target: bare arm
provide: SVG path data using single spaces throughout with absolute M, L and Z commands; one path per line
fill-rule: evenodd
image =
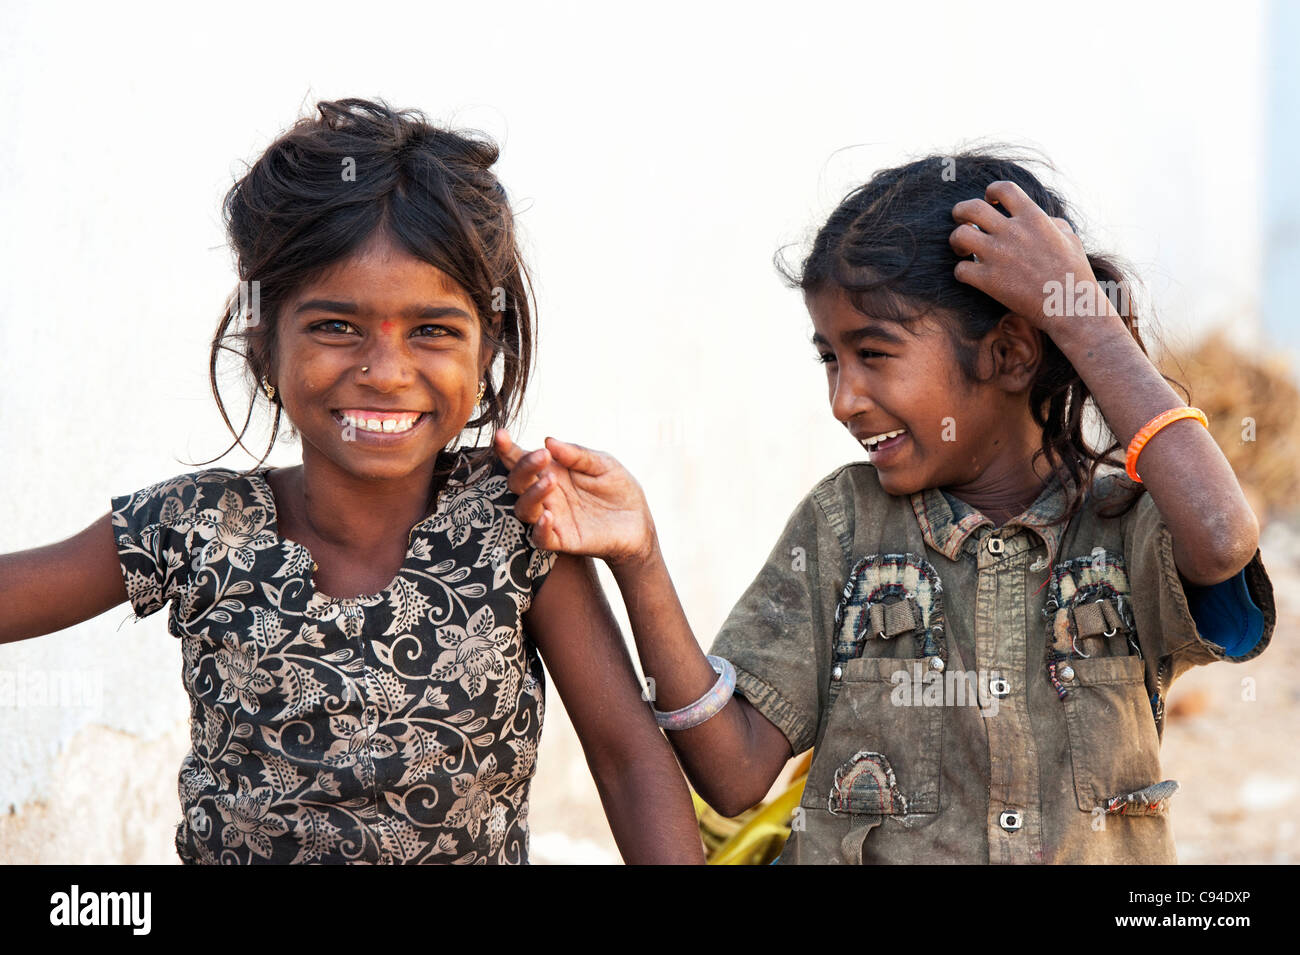
M 495 442 L 501 459 L 511 468 L 510 488 L 521 495 L 515 509 L 521 520 L 533 524 L 533 535 L 539 546 L 567 553 L 598 555 L 607 560 L 622 593 L 645 674 L 655 680 L 656 708 L 665 711 L 684 706 L 699 698 L 717 680 L 686 619 L 660 551 L 649 510 L 639 484 L 609 455 L 550 439 L 547 447 L 527 454 L 500 431 Z M 667 733 L 694 787 L 712 807 L 727 815 L 738 814 L 763 799 L 792 753 L 785 734 L 738 696 L 700 727 Z M 552 460 L 551 450 L 566 457 Z
M 1082 242 L 1065 220 L 1051 218 L 1014 182 L 994 182 L 986 189 L 986 199 L 968 199 L 954 206 L 953 218 L 963 223 L 952 232 L 949 242 L 959 254 L 974 254 L 978 261 L 962 261 L 955 267 L 956 278 L 989 294 L 1050 336 L 1087 385 L 1116 439 L 1125 449 L 1145 422 L 1183 403 L 1142 350 L 1091 269 Z M 1184 579 L 1202 587 L 1232 578 L 1250 562 L 1258 548 L 1259 526 L 1229 463 L 1208 430 L 1195 420 L 1176 420 L 1158 432 L 1141 452 L 1137 469 L 1171 534 L 1176 565 Z M 1048 307 L 1050 289 L 1062 290 L 1066 280 L 1083 295 Z M 1005 217 L 991 205 L 999 202 L 1011 215 Z
M 762 800 L 793 753 L 785 734 L 737 694 L 723 710 L 698 727 L 667 733 L 694 787 L 722 815 L 735 816 Z M 654 679 L 656 709 L 667 712 L 688 705 L 702 696 L 718 678 L 701 649 L 686 618 L 656 540 L 649 557 L 610 565 L 625 601 L 645 676 Z
M 13 642 L 59 631 L 96 616 L 128 600 L 117 552 L 110 514 L 106 514 L 83 531 L 59 543 L 0 556 L 0 643 Z
M 680 770 L 644 699 L 620 630 L 605 599 L 591 559 L 560 554 L 525 617 L 525 626 L 537 643 L 579 737 L 618 848 L 627 863 L 703 864 L 704 856 L 692 802 Z
M 1184 580 L 1205 588 L 1236 576 L 1251 560 L 1259 546 L 1259 524 L 1231 467 L 1211 433 L 1195 419 L 1180 419 L 1161 429 L 1140 452 L 1138 471 L 1171 534 L 1176 565 Z M 1097 293 L 1111 315 L 1097 319 L 1095 325 L 1058 332 L 1052 337 L 1089 387 L 1109 426 L 1125 449 L 1142 426 L 1161 412 L 1184 404 L 1145 355 L 1103 293 Z

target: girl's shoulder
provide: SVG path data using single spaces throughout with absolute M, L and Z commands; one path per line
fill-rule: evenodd
M 267 526 L 273 512 L 268 486 L 251 475 L 228 468 L 213 468 L 182 473 L 111 499 L 111 524 L 128 597 L 138 619 L 158 610 L 169 600 L 189 590 L 195 554 L 214 539 L 264 549 L 273 546 L 278 540 Z M 237 561 L 245 553 L 237 548 Z
M 208 512 L 216 512 L 226 520 L 259 523 L 274 522 L 277 508 L 266 476 L 269 466 L 242 471 L 226 467 L 214 467 L 174 475 L 131 492 L 112 496 L 112 524 L 119 528 L 141 528 L 153 525 L 181 526 L 194 521 Z M 445 500 L 452 511 L 462 510 L 475 502 L 490 503 L 494 511 L 512 514 L 517 497 L 507 486 L 508 470 L 489 447 L 471 447 L 448 453 L 439 463 L 447 477 L 441 500 Z M 444 509 L 440 507 L 426 521 L 433 522 Z
M 192 521 L 198 511 L 209 508 L 231 510 L 236 503 L 241 510 L 250 505 L 270 511 L 274 506 L 262 471 L 243 472 L 228 468 L 210 468 L 181 473 L 131 492 L 112 497 L 112 522 L 115 527 L 124 528 L 163 524 L 170 526 Z
M 454 512 L 476 501 L 483 505 L 490 505 L 493 511 L 512 514 L 518 497 L 508 486 L 509 470 L 491 448 L 475 446 L 458 450 L 439 458 L 439 464 L 447 476 L 443 489 L 439 494 L 439 507 L 430 519 L 448 509 Z
M 527 528 L 514 513 L 518 497 L 508 486 L 509 469 L 490 447 L 469 447 L 452 453 L 451 470 L 433 513 L 412 530 L 414 546 L 433 554 L 442 554 L 450 550 L 462 554 L 472 568 L 493 568 L 493 588 L 503 584 L 517 560 L 524 562 L 523 580 L 535 592 L 554 565 L 558 555 L 533 545 Z

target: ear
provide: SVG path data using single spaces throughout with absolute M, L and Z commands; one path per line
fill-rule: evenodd
M 1043 356 L 1042 332 L 1024 317 L 1008 311 L 990 333 L 990 346 L 995 369 L 995 377 L 1000 387 L 1011 393 L 1026 391 L 1032 383 Z

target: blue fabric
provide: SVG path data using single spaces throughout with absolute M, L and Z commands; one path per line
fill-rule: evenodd
M 1201 637 L 1221 647 L 1229 658 L 1246 655 L 1260 642 L 1264 629 L 1264 615 L 1248 593 L 1244 568 L 1235 577 L 1208 587 L 1199 586 L 1184 582 L 1190 611 Z

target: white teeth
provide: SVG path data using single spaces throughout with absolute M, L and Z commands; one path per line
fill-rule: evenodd
M 410 430 L 419 420 L 421 415 L 417 414 L 395 419 L 391 418 L 385 419 L 374 418 L 368 419 L 354 417 L 350 415 L 339 413 L 338 417 L 346 424 L 362 430 L 389 433 L 398 433 Z
M 905 433 L 905 429 L 898 430 L 885 433 L 866 439 L 862 443 L 869 449 L 878 444 L 895 436 Z

